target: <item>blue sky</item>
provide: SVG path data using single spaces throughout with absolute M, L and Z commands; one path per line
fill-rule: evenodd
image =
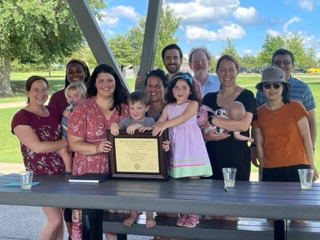
M 164 0 L 163 3 L 171 6 L 174 11 L 174 15 L 182 17 L 183 19 L 175 35 L 179 38 L 178 44 L 182 49 L 185 54 L 188 54 L 191 48 L 199 46 L 203 44 L 217 57 L 226 45 L 227 36 L 234 44 L 240 55 L 250 54 L 255 55 L 259 52 L 267 34 L 285 36 L 289 36 L 296 32 L 304 37 L 304 47 L 314 47 L 320 59 L 320 28 L 319 24 L 320 16 L 320 0 L 209 0 Z M 104 19 L 99 23 L 103 31 L 107 37 L 113 37 L 118 33 L 124 33 L 137 24 L 139 17 L 146 15 L 148 0 L 108 0 L 108 7 L 102 11 L 105 15 Z

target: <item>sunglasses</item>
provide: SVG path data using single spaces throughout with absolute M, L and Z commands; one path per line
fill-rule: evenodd
M 281 83 L 278 82 L 274 83 L 263 83 L 263 87 L 266 89 L 270 89 L 271 87 L 272 84 L 273 86 L 273 88 L 276 89 L 281 88 L 279 87 L 283 84 Z
M 291 61 L 287 60 L 282 61 L 278 60 L 276 61 L 274 61 L 273 64 L 277 66 L 281 66 L 281 64 L 288 65 L 292 64 L 291 63 Z

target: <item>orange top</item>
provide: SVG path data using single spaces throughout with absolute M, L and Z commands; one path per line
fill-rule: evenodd
M 276 110 L 269 110 L 263 105 L 257 109 L 258 119 L 253 122 L 253 127 L 260 128 L 263 136 L 264 162 L 264 167 L 267 168 L 290 166 L 301 164 L 311 165 L 307 157 L 301 135 L 297 123 L 300 120 L 304 117 L 310 116 L 301 103 L 296 101 L 291 100 L 291 101 L 280 108 Z

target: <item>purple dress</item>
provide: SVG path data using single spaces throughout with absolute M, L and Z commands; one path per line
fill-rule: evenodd
M 197 114 L 193 116 L 185 122 L 175 127 L 169 128 L 169 132 L 170 148 L 171 155 L 169 161 L 169 176 L 176 178 L 196 176 L 207 176 L 207 177 L 212 175 L 212 170 L 210 162 L 205 145 L 205 143 L 200 129 L 197 123 Z M 182 104 L 168 104 L 168 120 L 180 116 L 184 111 L 190 102 L 189 101 Z
M 15 114 L 12 120 L 11 124 L 12 134 L 15 127 L 21 125 L 26 125 L 31 127 L 41 142 L 42 141 L 55 141 L 60 140 L 60 135 L 61 131 L 60 126 L 60 117 L 59 112 L 57 108 L 50 106 L 46 106 L 49 112 L 49 116 L 45 117 L 39 116 L 24 109 L 22 109 Z M 40 153 L 36 153 L 20 142 L 20 144 L 25 168 L 34 171 L 34 174 L 41 175 L 60 175 L 64 169 L 64 165 L 63 161 L 58 152 Z

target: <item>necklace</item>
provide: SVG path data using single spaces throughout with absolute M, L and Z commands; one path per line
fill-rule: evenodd
M 276 114 L 278 111 L 284 104 L 282 101 L 279 105 L 280 106 L 276 106 L 276 107 L 271 105 L 268 101 L 265 106 L 268 107 L 266 108 L 272 111 L 272 112 Z

